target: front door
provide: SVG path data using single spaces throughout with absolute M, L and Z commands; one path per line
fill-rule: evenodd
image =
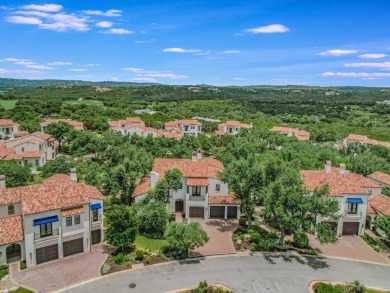
M 180 199 L 179 199 L 175 201 L 175 212 L 183 212 L 184 210 L 184 201 Z

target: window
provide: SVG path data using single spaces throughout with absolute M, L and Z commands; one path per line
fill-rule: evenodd
M 192 189 L 192 196 L 200 196 L 201 192 L 201 187 L 199 186 L 193 186 Z
M 48 223 L 40 225 L 40 236 L 42 237 L 51 236 L 53 234 L 52 229 L 52 223 Z
M 198 131 L 201 131 L 201 126 L 199 124 L 198 129 Z
M 358 204 L 356 203 L 348 203 L 348 214 L 357 214 Z
M 44 164 L 44 156 L 42 159 L 42 164 Z
M 27 165 L 28 164 L 28 160 L 24 160 L 24 164 Z
M 80 223 L 80 215 L 75 215 L 74 218 L 74 223 L 75 225 L 79 225 Z
M 191 130 L 194 130 L 195 128 L 195 126 L 191 126 Z
M 39 160 L 35 160 L 35 165 L 38 166 L 39 166 Z
M 189 186 L 187 186 L 187 194 L 189 194 Z
M 72 217 L 66 217 L 66 225 L 67 227 L 72 226 Z
M 179 190 L 180 188 L 180 190 L 183 189 L 183 183 L 181 181 L 180 186 Z
M 99 213 L 98 215 L 98 209 L 94 210 L 92 212 L 93 219 L 93 222 L 99 221 L 99 216 L 98 218 Z
M 220 192 L 220 184 L 216 184 L 215 188 L 216 192 Z
M 8 205 L 8 215 L 12 215 L 15 214 L 15 209 L 13 204 L 9 204 L 11 205 Z
M 188 131 L 189 130 L 189 126 L 185 125 L 187 126 L 184 126 L 184 131 Z
M 22 153 L 24 153 L 24 147 L 22 147 L 21 151 L 22 149 Z

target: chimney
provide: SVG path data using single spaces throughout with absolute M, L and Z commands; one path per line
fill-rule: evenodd
M 151 186 L 153 189 L 159 179 L 159 174 L 153 171 L 151 173 Z
M 71 180 L 75 181 L 76 183 L 77 181 L 77 172 L 76 168 L 71 168 L 70 171 L 70 176 Z
M 0 189 L 6 189 L 6 186 L 5 175 L 0 175 Z
M 197 151 L 197 156 L 196 154 L 197 160 L 201 160 L 202 158 L 202 152 L 199 148 Z
M 330 160 L 326 161 L 325 164 L 324 169 L 325 173 L 330 173 L 331 171 L 332 164 Z
M 347 174 L 348 172 L 346 169 L 346 168 L 345 164 L 341 163 L 342 164 L 339 164 L 338 170 L 338 174 Z
M 194 151 L 192 154 L 192 161 L 197 161 L 197 152 Z

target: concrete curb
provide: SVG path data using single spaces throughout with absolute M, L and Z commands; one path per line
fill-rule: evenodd
M 325 280 L 312 280 L 308 285 L 308 289 L 310 293 L 315 293 L 315 291 L 313 289 L 314 286 L 319 283 L 326 283 L 334 285 L 345 285 L 348 283 L 342 282 L 336 282 Z M 387 292 L 387 290 L 382 288 L 368 286 L 364 286 L 368 289 L 371 289 L 380 291 Z
M 222 255 L 204 256 L 190 258 L 183 260 L 174 260 L 162 263 L 152 265 L 148 265 L 143 267 L 130 269 L 117 272 L 86 280 L 82 282 L 68 286 L 53 292 L 57 293 L 61 292 L 89 283 L 105 278 L 107 278 L 116 275 L 124 274 L 130 271 L 138 270 L 143 269 L 150 267 L 155 267 L 168 265 L 176 262 L 180 262 L 184 263 L 186 262 L 190 262 L 194 260 L 200 260 L 217 258 L 230 257 L 239 257 L 244 256 L 248 257 L 253 256 L 274 255 L 276 254 L 285 255 L 289 253 L 277 252 L 255 252 L 251 253 L 245 252 L 239 252 L 235 254 Z M 334 257 L 327 257 L 319 255 L 306 255 L 294 254 L 297 256 L 302 256 L 307 257 L 316 258 L 320 257 L 326 259 L 331 259 L 351 261 L 370 264 L 383 266 L 390 267 L 390 265 L 379 263 L 363 261 L 353 259 Z

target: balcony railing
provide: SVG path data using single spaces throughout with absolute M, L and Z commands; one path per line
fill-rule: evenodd
M 58 237 L 59 233 L 59 229 L 57 228 L 58 229 L 53 229 L 51 234 L 47 234 L 41 235 L 41 233 L 34 233 L 34 240 L 41 240 L 48 239 L 52 237 Z

